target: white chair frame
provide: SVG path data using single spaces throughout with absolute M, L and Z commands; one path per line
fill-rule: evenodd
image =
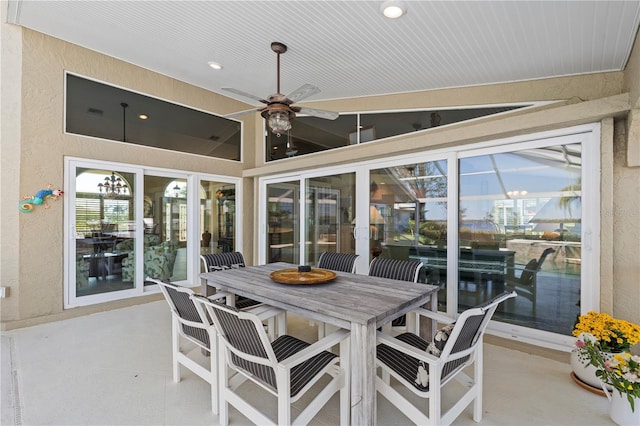
M 429 384 L 427 391 L 422 391 L 378 359 L 377 365 L 381 370 L 381 376 L 376 376 L 376 390 L 414 422 L 418 425 L 450 425 L 473 401 L 473 421 L 480 422 L 482 418 L 483 356 L 482 348 L 484 331 L 497 307 L 502 301 L 516 296 L 515 292 L 501 294 L 483 306 L 466 310 L 459 316 L 451 333 L 439 357 L 433 355 L 384 333 L 377 332 L 378 342 L 428 364 Z M 454 405 L 443 413 L 441 392 L 443 387 L 452 380 L 458 381 L 467 389 Z M 465 349 L 452 353 L 469 318 L 482 316 L 481 322 L 477 329 L 469 346 Z M 391 386 L 389 375 L 421 398 L 428 399 L 428 414 L 408 400 L 399 392 Z M 449 318 L 435 312 L 420 308 L 414 311 L 419 315 L 440 322 Z M 464 359 L 455 368 L 442 378 L 443 370 L 448 362 Z M 473 364 L 473 378 L 463 372 L 464 368 Z
M 229 418 L 228 404 L 232 405 L 257 425 L 275 425 L 308 424 L 336 392 L 340 392 L 340 424 L 348 424 L 350 412 L 350 396 L 348 362 L 344 365 L 341 359 L 349 360 L 349 331 L 341 329 L 285 359 L 278 361 L 262 325 L 260 318 L 249 312 L 236 310 L 227 306 L 215 303 L 201 296 L 194 296 L 195 301 L 206 308 L 208 315 L 213 319 L 218 335 L 220 408 L 219 421 L 220 425 L 228 426 Z M 215 309 L 226 311 L 236 316 L 241 320 L 248 320 L 253 322 L 266 354 L 266 358 L 254 356 L 243 352 L 234 347 L 227 339 L 216 315 Z M 290 380 L 292 369 L 323 351 L 329 350 L 339 344 L 341 357 L 337 357 L 317 374 L 293 397 L 290 392 L 291 384 Z M 276 422 L 271 419 L 236 393 L 237 387 L 249 380 L 276 397 L 278 401 Z M 268 366 L 274 370 L 277 384 L 274 389 L 232 362 L 231 353 L 249 362 Z M 315 396 L 295 419 L 292 418 L 291 404 L 303 397 L 325 373 L 333 377 L 327 385 Z
M 189 288 L 147 277 L 146 281 L 157 283 L 171 309 L 172 317 L 172 375 L 174 383 L 181 382 L 181 366 L 186 368 L 210 384 L 211 393 L 212 413 L 219 414 L 218 375 L 217 335 L 215 329 L 210 322 L 199 304 L 193 302 L 194 291 Z M 183 293 L 193 306 L 199 320 L 190 320 L 185 318 L 180 314 L 180 310 L 169 293 L 168 286 L 179 293 Z M 194 344 L 208 355 L 209 363 L 206 367 L 202 365 L 189 355 L 194 349 L 183 351 L 182 338 Z M 264 305 L 259 305 L 251 310 L 261 321 L 268 320 L 282 314 L 282 310 Z M 190 327 L 201 330 L 208 335 L 209 345 L 186 332 L 184 326 Z M 207 300 L 217 300 L 226 299 L 233 295 L 223 292 L 218 292 L 210 296 Z

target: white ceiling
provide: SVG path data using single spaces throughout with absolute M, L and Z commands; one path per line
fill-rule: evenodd
M 618 1 L 407 1 L 408 13 L 400 19 L 388 20 L 380 12 L 381 1 L 166 1 L 54 1 L 8 0 L 8 21 L 231 97 L 221 87 L 231 87 L 262 97 L 276 92 L 276 54 L 269 49 L 272 41 L 280 41 L 290 48 L 282 57 L 282 91 L 285 95 L 305 83 L 317 85 L 322 91 L 307 100 L 334 99 L 544 78 L 624 69 L 640 23 L 640 0 Z M 208 68 L 207 61 L 215 61 L 225 66 L 220 72 Z

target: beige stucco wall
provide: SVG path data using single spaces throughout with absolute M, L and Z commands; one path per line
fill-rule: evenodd
M 67 71 L 163 99 L 222 114 L 247 108 L 247 105 L 121 61 L 35 32 L 2 23 L 2 46 L 3 58 L 10 55 L 11 62 L 3 62 L 2 71 L 3 102 L 15 107 L 15 111 L 3 108 L 2 123 L 2 182 L 3 196 L 1 229 L 2 233 L 2 285 L 10 288 L 10 297 L 1 300 L 3 326 L 24 325 L 137 303 L 141 300 L 113 302 L 97 307 L 84 307 L 63 312 L 63 202 L 51 203 L 51 209 L 36 208 L 30 213 L 19 213 L 17 207 L 21 194 L 32 195 L 49 183 L 63 187 L 64 157 L 68 156 L 240 177 L 244 164 L 64 134 L 64 72 Z M 245 203 L 253 199 L 252 179 L 245 179 Z M 249 165 L 254 163 L 255 149 L 244 149 L 243 162 Z M 245 138 L 254 139 L 254 122 L 250 120 L 244 127 Z M 250 247 L 254 241 L 251 234 L 246 232 L 244 245 Z M 244 223 L 253 223 L 253 214 L 244 214 Z M 12 39 L 4 38 L 6 32 Z
M 263 161 L 262 122 L 256 114 L 245 119 L 244 164 L 121 145 L 114 149 L 114 143 L 63 134 L 63 74 L 66 70 L 171 101 L 222 114 L 248 108 L 246 105 L 103 55 L 30 31 L 2 24 L 2 57 L 16 58 L 18 64 L 2 64 L 1 84 L 17 81 L 19 89 L 3 91 L 2 101 L 16 104 L 17 108 L 2 111 L 2 169 L 0 173 L 2 193 L 1 248 L 2 285 L 11 287 L 11 296 L 1 301 L 3 328 L 27 325 L 145 301 L 137 299 L 63 311 L 63 217 L 62 204 L 54 204 L 50 210 L 19 214 L 15 205 L 20 194 L 33 193 L 49 182 L 62 186 L 64 156 L 71 156 L 244 177 L 244 250 L 250 264 L 255 251 L 255 176 L 318 166 L 452 146 L 601 121 L 614 143 L 604 160 L 604 183 L 613 187 L 609 210 L 613 250 L 603 254 L 603 277 L 611 284 L 603 284 L 603 307 L 621 317 L 640 323 L 640 315 L 636 307 L 640 301 L 637 278 L 640 274 L 640 248 L 638 236 L 638 197 L 640 169 L 626 166 L 626 119 L 630 107 L 629 78 L 640 79 L 636 66 L 633 77 L 621 72 L 606 73 L 517 83 L 313 103 L 314 107 L 344 111 L 389 110 L 530 101 L 561 100 L 558 104 L 501 118 L 489 118 L 361 146 L 355 146 L 265 165 Z

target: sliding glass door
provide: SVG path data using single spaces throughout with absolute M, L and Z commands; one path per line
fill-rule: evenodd
M 134 195 L 136 186 L 136 173 L 120 168 L 107 169 L 91 167 L 76 167 L 74 181 L 75 193 L 66 195 L 72 197 L 72 244 L 70 278 L 76 298 L 100 294 L 131 291 L 135 285 L 123 275 L 123 271 L 136 242 L 136 215 Z
M 413 259 L 422 261 L 425 265 L 419 279 L 422 282 L 440 286 L 439 299 L 440 308 L 445 310 L 447 297 L 447 263 L 448 191 L 448 161 L 444 159 L 414 163 L 408 163 L 370 170 L 369 211 L 370 241 L 369 260 L 378 257 L 406 260 Z
M 583 144 L 579 137 L 566 137 L 550 145 L 468 156 L 459 160 L 459 185 L 458 272 L 459 285 L 458 311 L 472 306 L 504 290 L 516 290 L 519 296 L 501 306 L 495 317 L 499 321 L 562 334 L 570 334 L 580 310 L 582 282 L 582 226 L 583 210 L 582 206 Z
M 313 177 L 305 179 L 305 195 L 306 199 L 305 208 L 305 249 L 304 264 L 316 265 L 319 257 L 323 252 L 346 253 L 355 253 L 355 242 L 353 232 L 355 217 L 355 172 L 334 175 Z
M 299 241 L 300 229 L 300 181 L 286 181 L 267 185 L 267 226 L 266 253 L 267 263 L 281 262 L 298 263 L 300 256 L 300 246 Z
M 68 159 L 65 193 L 65 207 L 68 220 L 65 229 L 68 243 L 65 247 L 66 265 L 65 306 L 70 307 L 97 303 L 141 295 L 145 292 L 158 290 L 146 277 L 186 284 L 198 282 L 195 278 L 200 271 L 199 254 L 241 249 L 236 242 L 238 231 L 236 197 L 238 179 L 203 175 L 196 175 L 178 171 L 150 169 L 120 164 Z
M 267 234 L 259 260 L 267 262 L 283 261 L 314 265 L 321 251 L 356 252 L 359 256 L 356 273 L 368 273 L 368 263 L 375 257 L 420 260 L 424 266 L 419 281 L 440 286 L 439 308 L 453 318 L 466 308 L 480 304 L 502 291 L 515 290 L 520 295 L 499 309 L 491 328 L 497 334 L 545 342 L 556 349 L 569 343 L 574 320 L 581 310 L 597 308 L 599 301 L 599 260 L 596 241 L 583 247 L 583 235 L 598 235 L 599 169 L 598 126 L 594 125 L 556 132 L 477 145 L 464 151 L 441 151 L 361 163 L 343 167 L 311 170 L 296 176 L 262 179 L 261 204 L 265 213 Z M 278 230 L 278 240 L 274 239 L 274 230 Z

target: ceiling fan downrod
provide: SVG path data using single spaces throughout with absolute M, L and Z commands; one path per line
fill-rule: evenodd
M 280 55 L 286 52 L 287 50 L 287 46 L 282 43 L 278 42 L 272 42 L 271 44 L 271 48 L 277 55 L 277 93 L 281 95 L 280 84 Z

